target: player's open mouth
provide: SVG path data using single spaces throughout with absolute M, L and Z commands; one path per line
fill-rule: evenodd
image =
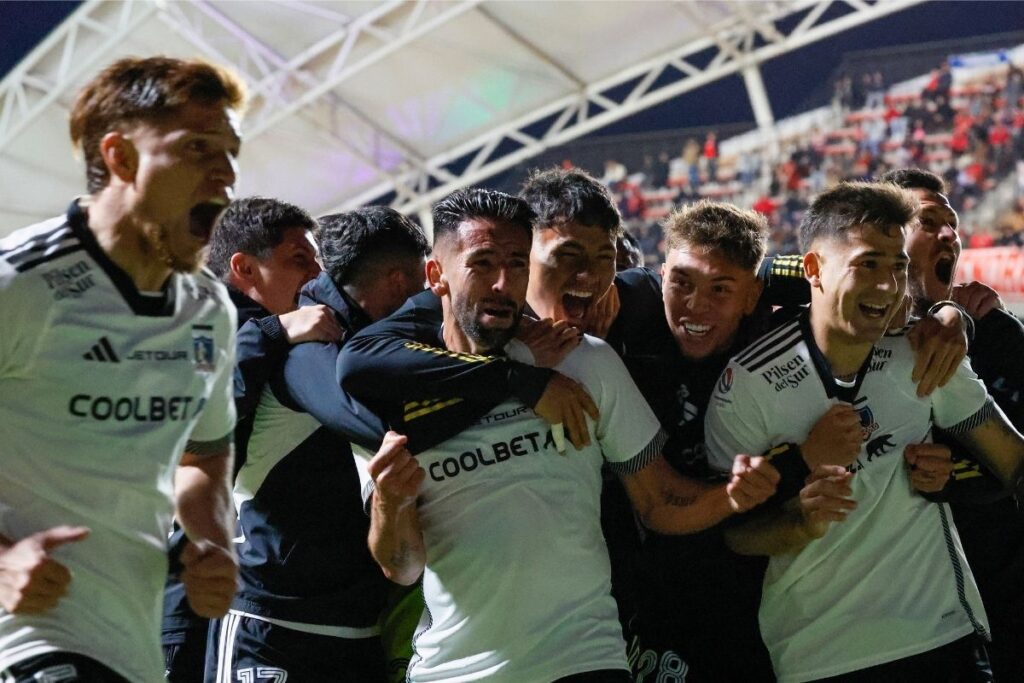
M 195 205 L 189 212 L 189 232 L 195 237 L 206 243 L 210 238 L 217 220 L 228 204 L 227 198 L 213 198 Z
M 871 304 L 863 303 L 858 305 L 861 312 L 865 317 L 875 319 L 883 319 L 890 309 L 890 305 Z
M 955 259 L 952 254 L 941 255 L 935 265 L 934 273 L 938 280 L 947 286 L 952 282 Z
M 494 302 L 487 303 L 482 306 L 481 310 L 484 315 L 494 319 L 500 320 L 511 321 L 516 313 L 516 307 L 510 303 L 501 303 Z
M 682 325 L 687 335 L 694 337 L 704 337 L 711 329 L 711 325 L 704 325 L 693 323 L 684 322 Z
M 583 318 L 592 303 L 594 299 L 594 293 L 581 290 L 569 290 L 562 296 L 562 305 L 567 317 L 578 320 Z

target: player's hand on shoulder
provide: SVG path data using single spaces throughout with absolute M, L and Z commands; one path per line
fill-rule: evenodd
M 54 608 L 67 591 L 73 577 L 68 568 L 53 558 L 52 553 L 63 545 L 83 541 L 91 531 L 84 527 L 59 526 L 35 533 L 16 542 L 0 553 L 0 607 L 12 614 L 39 614 Z
M 946 305 L 933 315 L 927 315 L 917 322 L 908 334 L 908 338 L 915 353 L 915 363 L 912 374 L 912 380 L 918 385 L 917 395 L 921 397 L 930 395 L 936 388 L 944 386 L 953 376 L 967 352 L 968 342 L 962 315 L 956 307 Z
M 849 404 L 836 404 L 831 406 L 813 426 L 806 440 L 801 446 L 801 452 L 808 467 L 812 470 L 821 465 L 837 465 L 845 467 L 855 462 L 859 454 L 863 440 L 863 434 L 858 413 Z
M 555 322 L 550 319 L 536 320 L 524 314 L 516 337 L 528 346 L 534 358 L 534 363 L 537 367 L 552 368 L 556 366 L 574 349 L 578 346 L 581 340 L 581 333 L 575 328 L 563 320 Z
M 855 509 L 857 505 L 852 496 L 851 482 L 853 475 L 843 467 L 834 465 L 822 465 L 813 469 L 798 497 L 805 532 L 813 539 L 824 537 L 832 523 L 845 521 L 849 512 Z
M 380 504 L 399 510 L 414 504 L 425 477 L 425 471 L 406 448 L 407 437 L 388 430 L 376 455 L 368 462 L 367 469 L 374 482 L 375 490 L 375 500 Z
M 752 457 L 745 455 L 737 455 L 734 459 L 731 478 L 726 488 L 730 506 L 734 512 L 745 512 L 761 504 L 774 494 L 780 479 L 780 474 L 765 457 Z
M 601 298 L 588 310 L 584 320 L 584 327 L 583 332 L 592 336 L 604 339 L 618 315 L 621 304 L 617 288 L 613 283 Z
M 321 342 L 335 342 L 340 341 L 343 335 L 343 331 L 333 312 L 328 306 L 317 304 L 318 305 L 304 306 L 279 316 L 280 323 L 290 344 L 314 341 Z
M 587 415 L 596 422 L 599 418 L 599 409 L 584 387 L 574 380 L 556 371 L 549 381 L 543 393 L 534 408 L 535 414 L 552 425 L 562 424 L 570 441 L 576 449 L 581 449 L 590 444 L 591 440 L 586 419 Z
M 911 483 L 916 490 L 927 493 L 934 493 L 942 490 L 948 482 L 953 470 L 952 454 L 950 449 L 943 444 L 929 443 L 908 444 L 904 451 L 904 457 L 908 465 Z
M 206 540 L 194 541 L 190 540 L 182 551 L 181 560 L 183 567 L 180 577 L 190 605 L 194 612 L 203 618 L 218 618 L 225 616 L 237 589 L 238 563 L 233 548 L 226 548 Z
M 950 299 L 963 307 L 972 318 L 979 320 L 995 309 L 1005 310 L 1005 306 L 1000 296 L 994 289 L 983 283 L 976 281 L 956 285 L 952 288 Z

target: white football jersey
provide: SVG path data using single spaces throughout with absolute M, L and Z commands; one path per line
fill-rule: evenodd
M 234 363 L 235 312 L 222 285 L 206 274 L 172 276 L 164 295 L 140 295 L 127 275 L 111 262 L 88 229 L 85 214 L 76 204 L 64 216 L 21 230 L 0 241 L 0 312 L 6 324 L 0 339 L 0 502 L 9 507 L 0 523 L 0 533 L 16 540 L 57 525 L 82 525 L 92 529 L 87 539 L 56 548 L 51 555 L 74 574 L 68 591 L 55 609 L 40 615 L 14 616 L 0 609 L 0 668 L 51 651 L 77 652 L 96 659 L 132 681 L 161 681 L 164 669 L 159 637 L 163 586 L 167 573 L 166 542 L 173 510 L 173 475 L 188 440 L 213 441 L 231 434 L 235 418 L 231 381 Z
M 930 502 L 912 490 L 903 453 L 906 445 L 930 440 L 932 424 L 954 431 L 968 431 L 989 416 L 993 410 L 985 388 L 965 360 L 952 380 L 929 397 L 919 398 L 911 375 L 915 357 L 903 332 L 883 336 L 852 386 L 837 384 L 813 338 L 806 314 L 765 336 L 733 358 L 718 381 L 706 419 L 708 457 L 713 466 L 726 472 L 737 453 L 762 453 L 781 442 L 803 442 L 813 426 L 833 403 L 851 403 L 861 416 L 864 446 L 853 470 L 852 490 L 858 506 L 843 523 L 834 523 L 823 538 L 813 541 L 798 553 L 772 556 L 766 576 L 760 612 L 761 631 L 780 681 L 805 681 L 839 675 L 926 652 L 976 631 L 985 636 L 988 627 L 984 610 L 947 506 Z
M 664 439 L 657 421 L 616 354 L 600 340 L 588 336 L 556 369 L 584 385 L 601 411 L 598 424 L 591 423 L 592 444 L 578 452 L 569 442 L 565 455 L 559 455 L 547 424 L 516 399 L 504 402 L 463 432 L 416 457 L 427 473 L 417 506 L 427 554 L 423 580 L 425 611 L 413 643 L 414 652 L 409 671 L 411 681 L 486 681 L 494 683 L 546 682 L 585 671 L 628 668 L 616 605 L 610 594 L 610 565 L 600 525 L 601 468 L 605 462 L 620 473 L 637 471 L 657 457 Z M 506 349 L 512 359 L 533 363 L 525 345 L 513 340 Z M 369 484 L 363 460 L 357 457 L 364 484 Z

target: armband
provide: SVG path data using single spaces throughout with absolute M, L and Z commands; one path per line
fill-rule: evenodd
M 796 496 L 805 485 L 806 479 L 811 473 L 803 456 L 799 445 L 794 443 L 784 443 L 767 451 L 764 456 L 780 474 L 780 481 L 775 492 L 770 500 L 781 503 Z
M 961 305 L 951 300 L 942 300 L 931 305 L 927 312 L 928 315 L 934 315 L 944 307 L 949 306 L 953 307 L 959 311 L 965 326 L 965 331 L 967 335 L 968 341 L 974 341 L 975 327 L 973 319 Z

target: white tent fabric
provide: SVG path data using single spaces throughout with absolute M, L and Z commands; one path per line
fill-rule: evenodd
M 758 69 L 760 62 L 917 3 L 921 0 L 839 0 L 511 2 L 499 0 L 235 1 L 225 0 L 87 0 L 0 83 L 0 234 L 60 212 L 69 198 L 84 191 L 84 171 L 74 163 L 67 133 L 67 113 L 77 89 L 107 63 L 126 55 L 202 56 L 234 67 L 250 85 L 253 98 L 245 123 L 239 194 L 263 194 L 293 201 L 316 214 L 385 199 L 404 212 L 420 211 L 455 188 L 477 182 L 541 151 L 727 75 L 743 75 L 758 123 L 767 130 L 773 121 Z

